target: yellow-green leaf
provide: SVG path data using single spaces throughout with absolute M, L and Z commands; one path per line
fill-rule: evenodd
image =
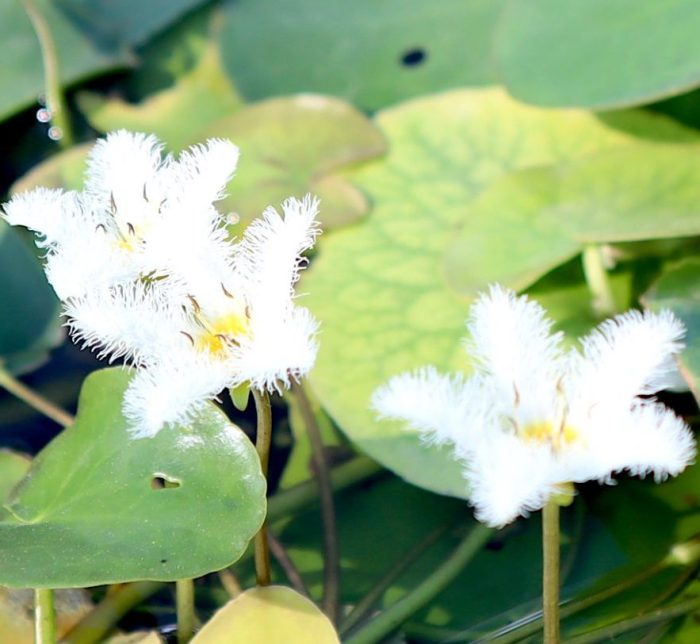
M 289 588 L 280 585 L 254 588 L 243 593 L 220 609 L 192 640 L 192 644 L 289 644 L 339 644 L 339 639 L 330 621 L 313 602 Z

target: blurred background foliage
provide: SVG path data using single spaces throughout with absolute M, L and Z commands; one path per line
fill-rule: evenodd
M 389 423 L 377 423 L 367 405 L 372 389 L 400 370 L 427 364 L 469 370 L 461 344 L 469 302 L 494 280 L 532 294 L 546 307 L 572 343 L 605 316 L 635 306 L 672 309 L 688 324 L 688 348 L 681 358 L 679 390 L 665 399 L 695 424 L 700 360 L 700 92 L 700 5 L 694 0 L 441 0 L 437 2 L 344 0 L 150 0 L 38 0 L 0 3 L 0 137 L 3 142 L 0 170 L 3 198 L 38 185 L 78 189 L 92 140 L 117 127 L 156 133 L 173 153 L 208 137 L 230 137 L 242 150 L 239 169 L 220 208 L 230 214 L 232 236 L 268 205 L 311 192 L 320 197 L 324 231 L 300 288 L 300 300 L 321 319 L 321 352 L 310 382 L 328 460 L 355 473 L 336 479 L 342 603 L 348 610 L 371 591 L 377 596 L 362 620 L 404 597 L 446 558 L 470 520 L 460 468 L 442 451 Z M 567 636 L 699 594 L 696 563 L 659 565 L 674 544 L 696 538 L 700 529 L 700 469 L 696 466 L 665 486 L 628 479 L 613 489 L 586 486 L 565 514 L 564 599 L 571 600 L 622 583 L 614 598 L 564 620 Z M 27 234 L 0 223 L 0 358 L 3 369 L 73 413 L 81 383 L 100 363 L 64 339 L 58 306 Z M 448 588 L 403 624 L 395 642 L 479 641 L 537 612 L 540 580 L 538 516 L 502 530 Z M 313 493 L 289 504 L 312 476 L 306 430 L 293 400 L 276 400 L 271 505 L 272 531 L 284 545 L 315 600 L 322 592 L 322 529 Z M 6 496 L 59 427 L 0 390 L 0 442 L 3 447 L 0 483 Z M 25 9 L 36 8 L 53 41 L 74 140 L 58 136 L 46 110 L 46 57 Z M 695 616 L 681 615 L 620 636 L 619 641 L 695 642 L 700 635 Z M 174 618 L 168 591 L 155 585 L 121 626 L 168 629 Z M 0 596 L 0 639 L 21 642 L 31 625 L 24 617 L 28 597 L 10 589 Z M 212 575 L 197 583 L 198 602 L 204 617 L 228 599 L 226 585 Z M 68 629 L 102 590 L 60 604 Z M 224 409 L 250 434 L 252 411 L 237 412 L 225 396 Z M 233 569 L 245 586 L 255 577 L 246 555 Z M 64 456 L 66 472 L 76 465 L 80 442 Z M 642 574 L 646 583 L 626 589 L 623 582 Z M 368 454 L 381 468 L 354 456 Z

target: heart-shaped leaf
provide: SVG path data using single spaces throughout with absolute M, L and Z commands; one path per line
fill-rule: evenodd
M 285 642 L 285 644 L 338 644 L 339 640 L 331 623 L 315 604 L 290 588 L 279 586 L 268 586 L 250 589 L 229 602 L 217 612 L 192 640 L 192 644 L 251 644 L 257 642 Z
M 466 367 L 466 358 L 461 344 L 470 301 L 447 287 L 442 256 L 455 234 L 455 228 L 469 217 L 472 200 L 507 173 L 528 168 L 566 164 L 585 156 L 638 143 L 634 133 L 643 130 L 648 137 L 694 140 L 695 136 L 665 120 L 633 112 L 619 115 L 614 123 L 584 112 L 539 110 L 516 103 L 499 91 L 462 90 L 415 100 L 379 113 L 375 119 L 390 143 L 387 158 L 368 165 L 353 175 L 353 180 L 368 194 L 375 208 L 361 224 L 324 236 L 319 255 L 303 279 L 304 302 L 322 322 L 322 343 L 311 381 L 318 398 L 337 423 L 362 450 L 408 480 L 432 490 L 464 497 L 467 492 L 458 464 L 439 448 L 426 446 L 419 437 L 395 423 L 377 421 L 370 407 L 371 392 L 390 377 L 404 370 L 431 364 L 445 371 Z M 576 292 L 574 309 L 589 305 L 584 287 Z
M 265 515 L 265 485 L 256 452 L 248 438 L 211 404 L 187 427 L 163 428 L 154 438 L 138 440 L 129 437 L 128 424 L 121 414 L 122 397 L 130 379 L 128 370 L 108 369 L 92 373 L 85 381 L 75 425 L 64 431 L 38 455 L 25 479 L 16 487 L 5 508 L 12 514 L 0 522 L 0 551 L 3 561 L 0 583 L 16 587 L 79 587 L 141 579 L 170 580 L 198 576 L 231 564 L 242 554 L 250 538 L 257 532 Z

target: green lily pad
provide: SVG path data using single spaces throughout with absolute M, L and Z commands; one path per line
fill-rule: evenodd
M 642 302 L 652 310 L 670 309 L 683 321 L 687 328 L 687 334 L 685 339 L 686 347 L 679 357 L 680 370 L 696 399 L 700 402 L 700 258 L 689 258 L 667 268 L 644 296 Z
M 201 140 L 211 136 L 228 138 L 241 148 L 241 157 L 235 177 L 230 186 L 230 195 L 222 203 L 221 208 L 233 210 L 246 223 L 270 205 L 276 206 L 290 196 L 302 197 L 310 191 L 321 199 L 320 219 L 325 229 L 351 222 L 365 214 L 369 208 L 365 196 L 336 173 L 342 170 L 383 153 L 386 147 L 382 134 L 366 117 L 349 104 L 331 97 L 304 94 L 296 96 L 272 99 L 248 106 L 200 131 L 197 136 Z
M 37 102 L 37 98 L 44 93 L 44 74 L 41 53 L 36 35 L 21 2 L 2 2 L 0 6 L 0 54 L 3 64 L 0 68 L 0 119 L 4 119 L 23 108 Z M 62 84 L 66 85 L 117 67 L 125 67 L 129 61 L 124 52 L 94 41 L 81 32 L 56 4 L 47 0 L 36 0 L 35 4 L 49 26 L 58 52 Z
M 208 124 L 238 110 L 241 105 L 241 100 L 221 66 L 219 50 L 215 42 L 211 40 L 202 52 L 195 66 L 177 79 L 173 86 L 149 96 L 139 104 L 131 104 L 118 97 L 105 98 L 98 94 L 84 93 L 78 95 L 78 104 L 92 126 L 100 131 L 105 132 L 122 128 L 156 134 L 173 151 L 179 151 L 191 143 L 197 142 L 192 136 Z
M 36 366 L 45 360 L 48 350 L 58 344 L 62 337 L 59 326 L 59 303 L 38 262 L 16 230 L 0 219 L 0 364 L 11 372 L 25 371 Z
M 500 21 L 496 46 L 496 59 L 501 78 L 510 92 L 519 99 L 542 106 L 608 108 L 640 104 L 662 97 L 679 94 L 700 84 L 700 42 L 696 36 L 700 25 L 700 5 L 693 0 L 568 0 L 565 4 L 555 0 L 530 0 L 526 2 L 510 2 Z
M 292 589 L 282 586 L 268 586 L 250 589 L 229 602 L 219 610 L 192 640 L 192 644 L 249 644 L 255 642 L 284 642 L 288 644 L 339 644 L 339 639 L 330 621 L 315 604 Z
M 303 91 L 326 93 L 340 96 L 365 109 L 372 110 L 420 94 L 463 85 L 485 85 L 492 81 L 490 55 L 494 30 L 503 2 L 499 0 L 444 0 L 439 3 L 426 3 L 415 0 L 392 0 L 379 3 L 369 0 L 360 0 L 350 3 L 339 0 L 298 0 L 293 3 L 280 3 L 273 0 L 238 0 L 225 5 L 221 39 L 225 62 L 240 91 L 250 100 Z
M 644 143 L 590 156 L 562 168 L 528 170 L 512 174 L 495 183 L 473 202 L 459 232 L 446 250 L 445 269 L 448 283 L 460 293 L 472 295 L 483 287 L 484 281 L 497 281 L 517 289 L 525 288 L 556 266 L 579 253 L 588 244 L 685 237 L 700 235 L 700 147 L 696 145 L 653 145 Z
M 317 259 L 303 279 L 304 302 L 320 320 L 322 332 L 319 356 L 310 380 L 316 394 L 338 425 L 359 448 L 409 481 L 438 492 L 464 497 L 467 491 L 458 465 L 442 450 L 424 445 L 416 434 L 404 430 L 399 423 L 378 422 L 369 406 L 372 392 L 394 374 L 429 363 L 446 370 L 467 368 L 462 343 L 470 300 L 450 290 L 444 276 L 443 255 L 458 226 L 469 217 L 472 200 L 495 181 L 515 170 L 568 163 L 584 156 L 633 144 L 637 139 L 620 127 L 626 120 L 634 130 L 646 122 L 646 130 L 668 138 L 689 136 L 667 121 L 632 113 L 618 117 L 615 127 L 585 112 L 553 112 L 526 107 L 507 98 L 501 91 L 462 90 L 415 100 L 377 114 L 376 120 L 389 142 L 389 156 L 354 173 L 352 180 L 368 194 L 375 208 L 361 224 L 324 236 Z
M 142 579 L 169 580 L 199 576 L 228 565 L 239 558 L 265 518 L 265 484 L 255 449 L 245 435 L 211 404 L 188 427 L 163 428 L 153 439 L 133 440 L 121 412 L 122 397 L 130 379 L 129 370 L 107 369 L 92 373 L 85 381 L 75 424 L 57 437 L 36 458 L 28 474 L 16 488 L 4 508 L 12 514 L 0 521 L 0 551 L 3 561 L 0 583 L 13 587 L 80 587 Z

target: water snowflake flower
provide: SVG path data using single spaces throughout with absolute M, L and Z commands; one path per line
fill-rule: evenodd
M 497 286 L 475 301 L 468 324 L 470 335 L 468 348 L 476 366 L 473 376 L 440 374 L 433 366 L 394 377 L 374 393 L 373 405 L 382 417 L 402 420 L 430 441 L 448 444 L 461 464 L 477 518 L 496 528 L 541 507 L 554 495 L 573 494 L 572 484 L 589 480 L 613 483 L 613 474 L 625 470 L 634 475 L 652 474 L 657 481 L 681 472 L 694 458 L 697 449 L 687 424 L 651 396 L 674 381 L 675 357 L 683 348 L 684 325 L 668 310 L 657 314 L 631 311 L 604 322 L 580 341 L 580 350 L 564 350 L 562 333 L 552 333 L 552 324 L 540 304 Z
M 294 286 L 304 265 L 303 253 L 312 247 L 319 230 L 317 219 L 318 202 L 310 197 L 285 201 L 281 214 L 271 207 L 250 224 L 239 241 L 230 239 L 225 218 L 213 204 L 222 197 L 238 161 L 238 149 L 228 141 L 214 139 L 183 152 L 178 159 L 165 155 L 156 137 L 119 131 L 97 142 L 89 158 L 85 190 L 79 193 L 40 188 L 16 197 L 4 206 L 4 216 L 10 224 L 25 226 L 39 233 L 37 244 L 45 250 L 45 272 L 63 304 L 73 338 L 112 360 L 121 358 L 139 367 L 125 396 L 124 409 L 136 436 L 151 436 L 166 424 L 187 422 L 209 400 L 225 388 L 247 383 L 255 389 L 278 390 L 309 371 L 316 357 L 316 322 L 307 310 L 295 304 Z

